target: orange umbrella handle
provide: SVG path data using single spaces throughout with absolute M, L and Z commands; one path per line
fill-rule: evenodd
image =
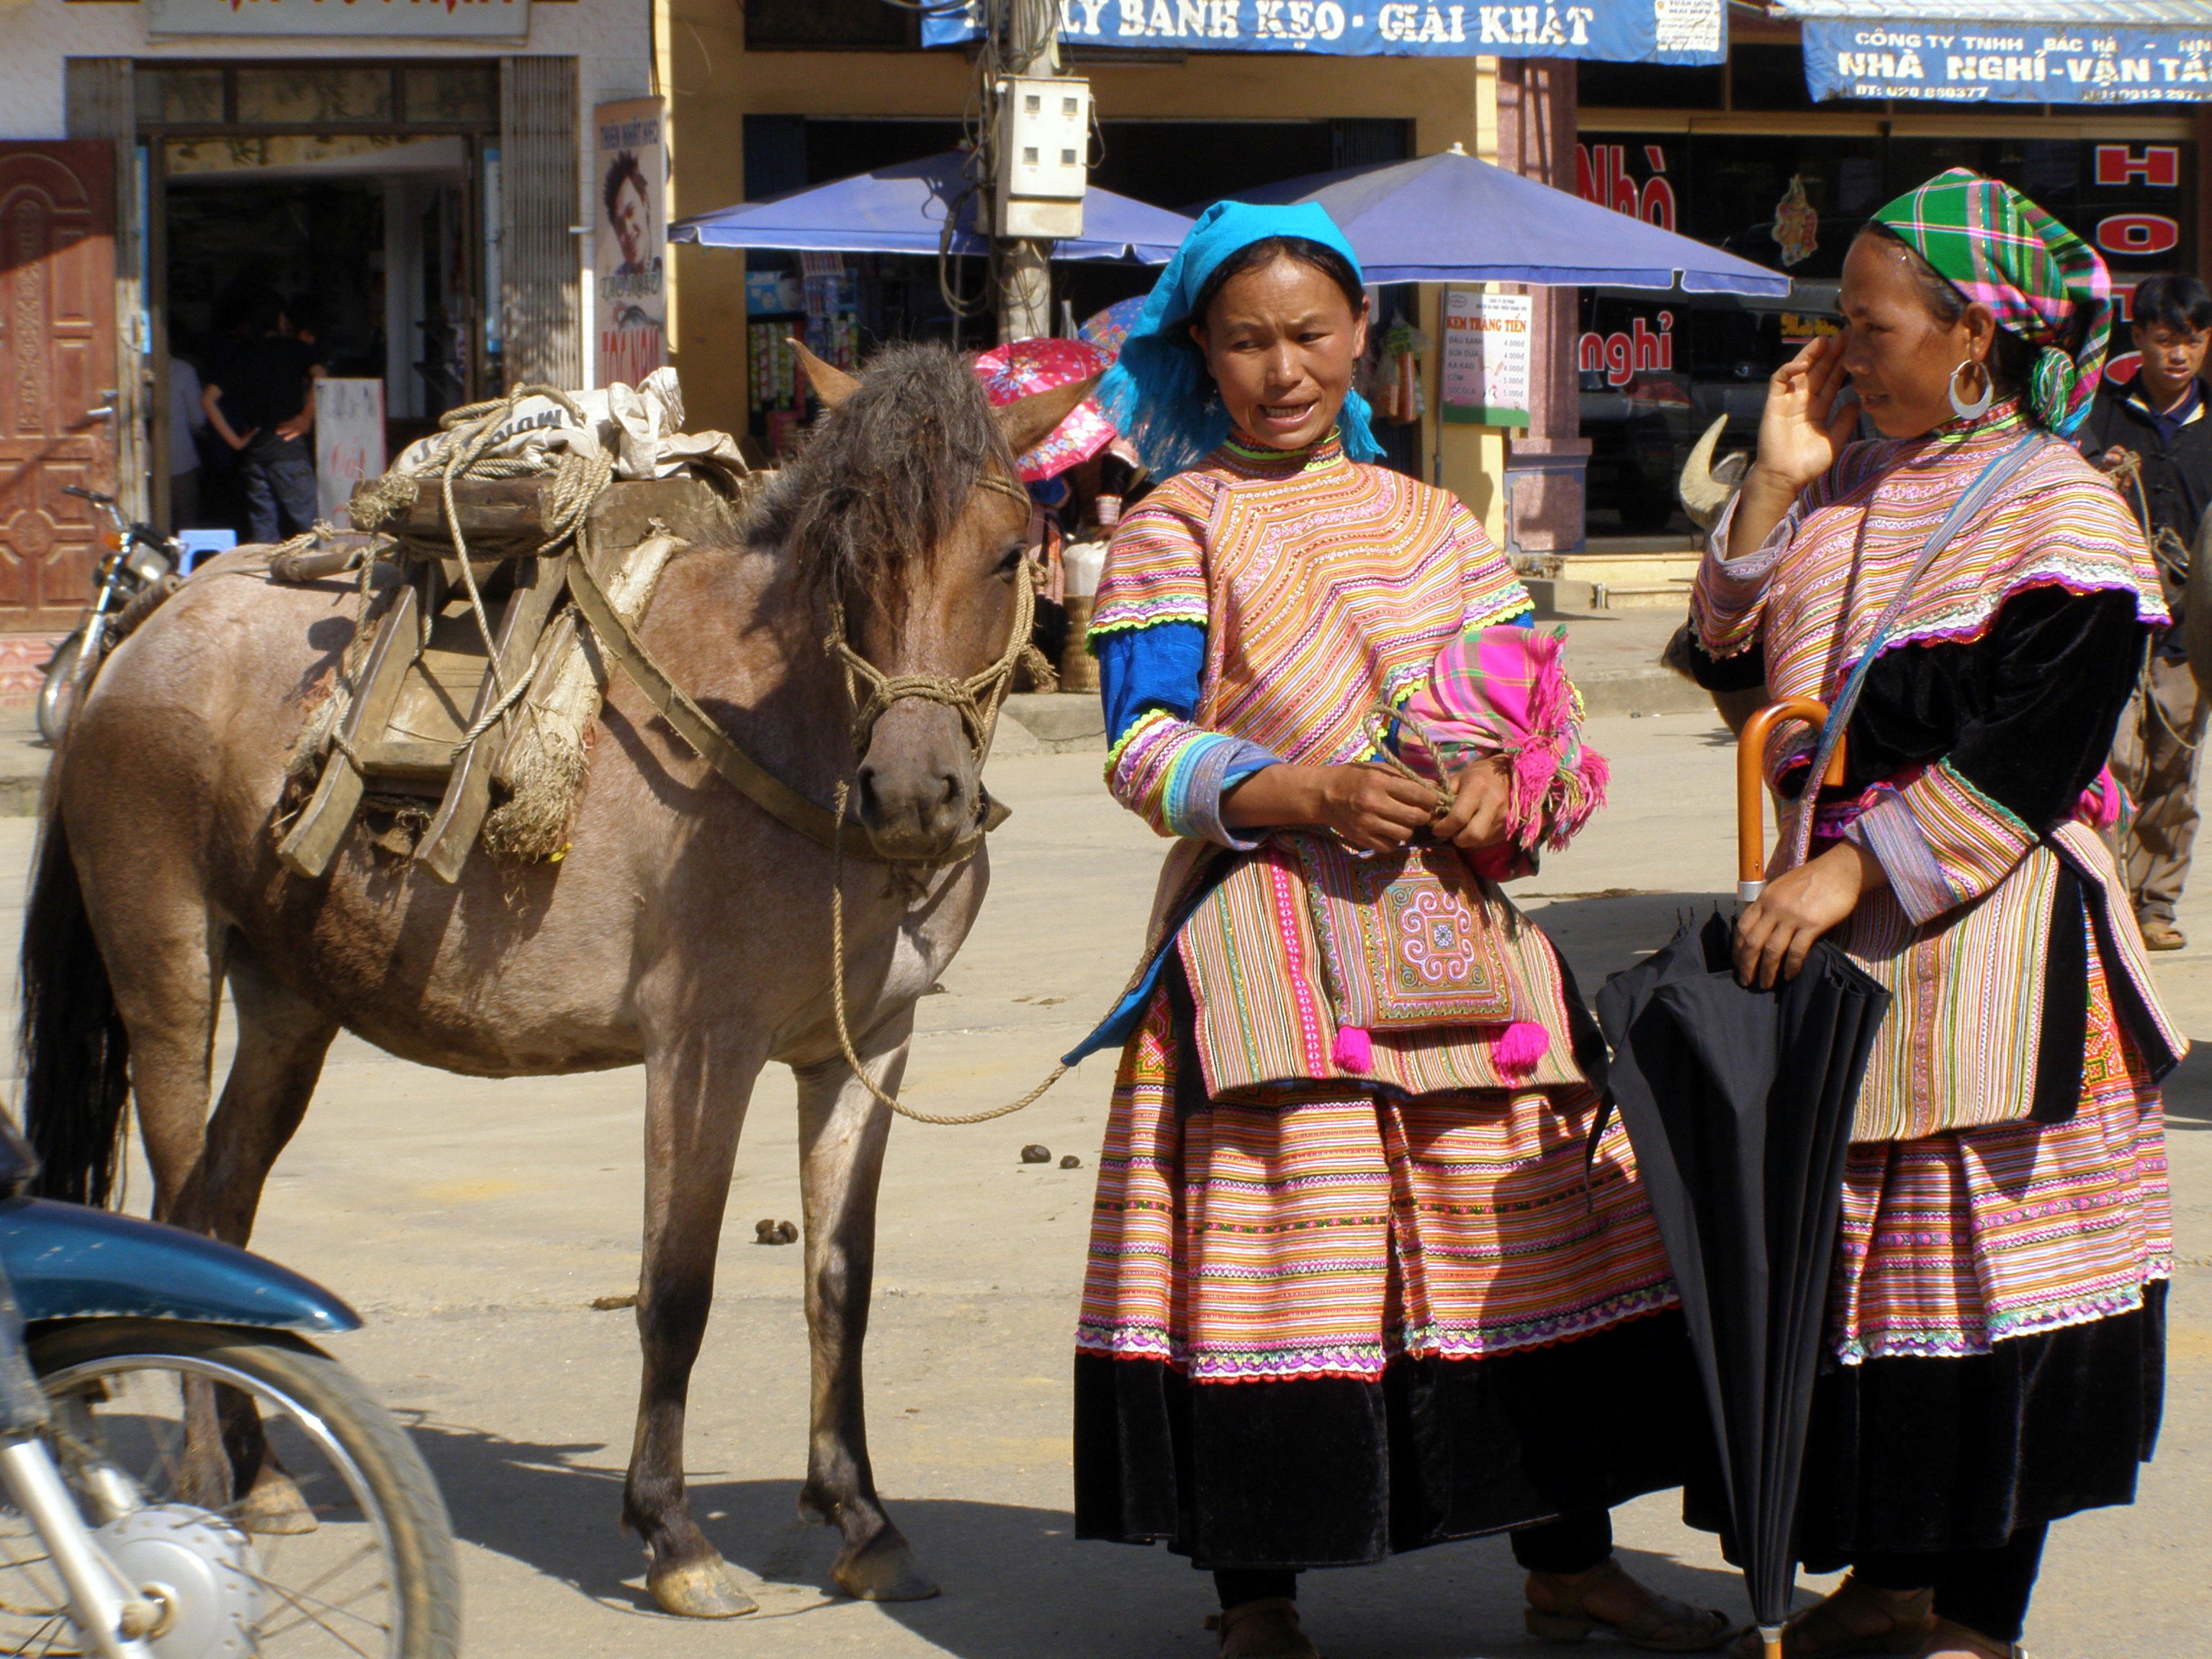
M 1785 720 L 1803 722 L 1818 732 L 1824 727 L 1828 714 L 1827 706 L 1816 700 L 1799 698 L 1761 707 L 1746 721 L 1740 738 L 1737 762 L 1737 827 L 1740 901 L 1747 904 L 1759 897 L 1765 885 L 1764 804 L 1765 794 L 1765 758 L 1774 728 Z M 1838 739 L 1822 786 L 1841 787 L 1845 776 L 1845 744 Z

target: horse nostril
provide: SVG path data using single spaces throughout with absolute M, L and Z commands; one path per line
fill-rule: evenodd
M 864 821 L 872 821 L 878 816 L 879 808 L 876 779 L 876 769 L 872 765 L 864 764 L 858 769 L 855 783 L 856 811 Z

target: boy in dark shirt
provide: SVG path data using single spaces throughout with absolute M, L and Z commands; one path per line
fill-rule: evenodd
M 313 423 L 313 382 L 320 368 L 313 349 L 287 336 L 283 301 L 272 293 L 256 298 L 248 313 L 246 335 L 219 348 L 209 361 L 202 403 L 220 440 L 240 453 L 241 477 L 247 499 L 250 542 L 271 543 L 307 529 L 315 520 L 317 501 L 313 457 L 307 437 Z
M 2142 365 L 2131 382 L 2102 385 L 2077 441 L 2091 459 L 2112 472 L 2151 542 L 2176 623 L 2154 645 L 2144 680 L 2121 724 L 2112 757 L 2113 773 L 2137 805 L 2136 817 L 2120 853 L 2146 943 L 2152 950 L 2179 950 L 2185 942 L 2174 915 L 2188 871 L 2199 817 L 2195 799 L 2197 748 L 2206 731 L 2208 708 L 2187 663 L 2179 623 L 2182 585 L 2205 510 L 2212 502 L 2212 422 L 2203 373 L 2212 336 L 2212 293 L 2192 276 L 2148 278 L 2134 292 L 2132 336 Z

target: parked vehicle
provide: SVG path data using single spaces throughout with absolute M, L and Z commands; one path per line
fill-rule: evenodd
M 97 571 L 93 601 L 76 629 L 61 642 L 44 668 L 45 678 L 36 704 L 37 728 L 50 744 L 61 742 L 76 702 L 110 646 L 130 629 L 125 620 L 133 601 L 158 589 L 182 567 L 182 546 L 147 523 L 126 521 L 114 496 L 67 484 L 63 493 L 87 501 L 103 510 L 111 526 L 102 538 L 104 554 Z M 157 599 L 127 617 L 132 623 Z
M 0 1121 L 0 1654 L 131 1659 L 455 1659 L 459 1630 L 458 1576 L 447 1514 L 433 1480 L 401 1428 L 309 1335 L 357 1328 L 360 1319 L 331 1293 L 276 1264 L 198 1235 L 101 1210 L 23 1196 L 35 1159 L 3 1115 Z

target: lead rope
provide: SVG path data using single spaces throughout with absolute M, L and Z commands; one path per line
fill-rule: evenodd
M 852 649 L 846 639 L 842 605 L 833 607 L 835 623 L 824 646 L 843 668 L 848 696 L 854 702 L 854 753 L 863 756 L 876 722 L 893 702 L 915 697 L 954 708 L 967 731 L 980 776 L 1000 711 L 1017 667 L 1027 659 L 1043 684 L 1053 684 L 1050 668 L 1031 642 L 1035 605 L 1034 576 L 1030 560 L 1024 556 L 1017 587 L 1015 616 L 1006 650 L 994 665 L 963 681 L 937 675 L 887 676 Z M 844 925 L 842 878 L 846 816 L 852 780 L 848 776 L 838 782 L 834 812 L 831 895 L 833 1016 L 842 1057 L 876 1102 L 912 1121 L 944 1127 L 970 1126 L 1011 1115 L 1031 1104 L 1060 1079 L 1070 1068 L 1065 1061 L 1056 1064 L 1042 1081 L 1016 1101 L 968 1115 L 927 1114 L 911 1109 L 875 1082 L 860 1060 L 851 1036 L 847 1010 Z M 858 683 L 865 679 L 872 689 L 865 704 L 858 698 Z

